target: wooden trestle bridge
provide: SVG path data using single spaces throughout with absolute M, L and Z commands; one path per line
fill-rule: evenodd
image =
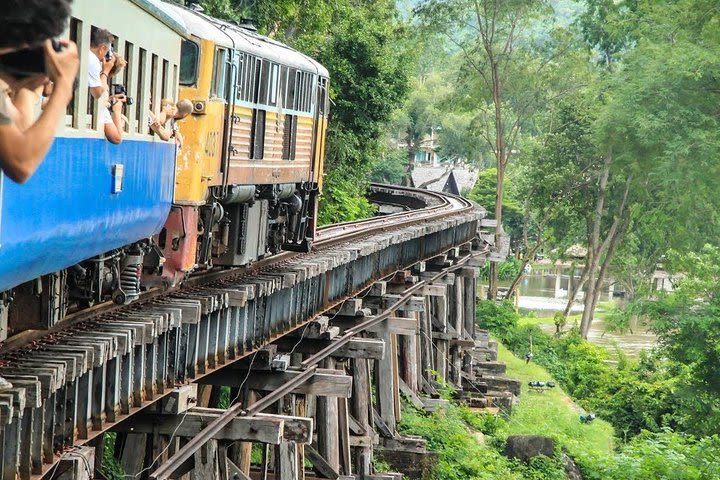
M 128 478 L 261 479 L 395 479 L 399 474 L 374 472 L 372 462 L 374 450 L 392 451 L 394 458 L 425 452 L 423 440 L 398 434 L 401 394 L 421 408 L 437 408 L 437 375 L 447 380 L 478 406 L 508 405 L 514 384 L 494 375 L 478 373 L 478 361 L 493 366 L 484 355 L 493 351 L 485 333 L 476 330 L 474 314 L 477 268 L 504 255 L 492 245 L 492 233 L 484 231 L 484 210 L 462 198 L 408 188 L 372 185 L 373 201 L 405 208 L 399 213 L 320 229 L 313 253 L 285 253 L 257 263 L 252 269 L 208 273 L 177 290 L 146 293 L 138 303 L 125 307 L 102 305 L 69 318 L 47 331 L 26 333 L 0 346 L 0 410 L 1 480 L 56 478 L 79 480 L 101 478 L 105 432 L 115 432 L 115 452 Z

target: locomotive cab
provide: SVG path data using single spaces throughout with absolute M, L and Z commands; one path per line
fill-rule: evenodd
M 309 251 L 314 235 L 317 198 L 319 193 L 327 110 L 327 71 L 316 62 L 284 45 L 257 34 L 252 30 L 220 21 L 181 6 L 172 6 L 192 34 L 183 42 L 180 78 L 180 98 L 190 100 L 195 107 L 192 116 L 179 124 L 185 143 L 178 156 L 174 205 L 160 240 L 166 260 L 163 270 L 164 283 L 175 284 L 190 271 L 218 266 L 242 266 L 283 250 Z

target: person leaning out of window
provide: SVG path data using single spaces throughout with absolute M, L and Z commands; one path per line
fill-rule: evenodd
M 6 0 L 3 5 L 3 12 L 0 16 L 0 88 L 0 170 L 12 180 L 22 184 L 31 177 L 42 162 L 51 146 L 67 105 L 72 98 L 74 81 L 79 67 L 78 51 L 74 43 L 66 40 L 51 41 L 65 30 L 70 13 L 70 0 Z M 35 121 L 33 113 L 39 99 L 39 92 L 50 79 L 54 82 L 54 90 L 40 116 Z
M 160 114 L 156 116 L 151 112 L 149 125 L 152 131 L 156 133 L 161 139 L 167 141 L 173 138 L 180 149 L 182 148 L 183 138 L 176 123 L 185 118 L 193 112 L 193 105 L 191 101 L 185 99 L 181 100 L 176 103 L 170 99 L 164 99 L 161 103 L 161 110 Z M 170 125 L 166 125 L 169 121 Z
M 104 133 L 107 140 L 114 144 L 122 143 L 122 134 L 125 121 L 121 111 L 128 98 L 124 94 L 114 95 L 109 90 L 111 78 L 124 68 L 127 63 L 124 59 L 112 51 L 113 36 L 109 31 L 95 27 L 91 33 L 91 44 L 88 68 L 88 84 L 90 95 L 98 101 L 99 109 L 99 120 L 103 127 Z

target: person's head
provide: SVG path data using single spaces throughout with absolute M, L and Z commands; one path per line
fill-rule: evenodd
M 99 28 L 93 28 L 91 32 L 90 50 L 101 60 L 105 57 L 107 53 L 112 47 L 112 43 L 114 38 L 112 34 L 107 30 Z
M 172 99 L 163 99 L 161 102 L 161 111 L 166 114 L 168 119 L 175 116 L 176 112 L 176 108 L 175 103 Z
M 175 119 L 178 120 L 182 120 L 193 112 L 193 104 L 190 100 L 184 99 L 177 102 L 176 106 L 176 110 Z
M 115 58 L 115 62 L 113 66 L 108 75 L 111 78 L 121 72 L 127 65 L 127 61 L 120 55 L 114 52 L 113 54 Z
M 71 0 L 4 0 L 3 5 L 3 12 L 0 16 L 0 55 L 11 52 L 18 49 L 40 44 L 46 40 L 61 35 L 65 29 L 71 12 Z

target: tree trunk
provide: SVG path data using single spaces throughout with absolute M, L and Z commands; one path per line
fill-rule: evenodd
M 565 308 L 563 312 L 563 316 L 567 317 L 569 314 L 575 299 L 579 291 L 581 291 L 587 279 L 588 270 L 589 264 L 586 257 L 586 262 L 582 269 L 580 277 L 577 283 L 571 283 L 571 288 L 568 289 L 568 301 Z
M 497 224 L 495 235 L 495 245 L 497 249 L 500 244 L 500 240 L 503 234 L 502 221 L 502 213 L 504 186 L 504 175 L 507 161 L 502 112 L 502 87 L 499 72 L 499 66 L 497 62 L 491 60 L 492 66 L 492 81 L 493 99 L 495 110 L 496 150 L 495 152 L 496 158 L 497 179 L 496 190 L 495 217 Z M 488 293 L 489 298 L 493 300 L 497 298 L 498 282 L 497 268 L 495 264 L 491 264 L 490 273 L 490 283 Z
M 528 264 L 534 257 L 536 253 L 542 244 L 542 242 L 539 242 L 531 249 L 528 252 L 522 259 L 521 267 L 519 273 L 514 279 L 509 288 L 504 298 L 506 299 L 510 299 L 514 291 L 517 287 L 520 281 L 524 275 L 525 268 Z
M 615 252 L 628 224 L 630 219 L 626 217 L 626 210 L 627 200 L 633 176 L 631 173 L 626 180 L 625 187 L 621 202 L 612 224 L 602 245 L 598 245 L 594 254 L 593 265 L 596 272 L 598 268 L 600 256 L 605 252 L 605 257 L 596 278 L 589 276 L 591 283 L 589 284 L 588 295 L 584 306 L 583 317 L 583 322 L 581 322 L 581 335 L 586 339 L 592 322 L 594 318 L 594 311 L 597 304 L 602 284 Z
M 405 186 L 412 186 L 412 174 L 414 169 L 416 152 L 416 147 L 414 141 L 414 135 L 408 130 L 406 138 L 408 150 L 408 162 L 406 168 Z
M 612 162 L 612 150 L 608 149 L 600 174 L 598 192 L 592 227 L 588 244 L 587 258 L 589 263 L 588 268 L 588 287 L 584 301 L 584 305 L 580 328 L 582 337 L 586 339 L 593 317 L 593 305 L 595 301 L 597 271 L 602 248 L 599 240 L 608 180 L 609 176 L 610 166 Z
M 627 181 L 625 192 L 619 210 L 618 215 L 615 219 L 608 236 L 607 247 L 605 256 L 594 285 L 592 285 L 594 292 L 591 305 L 591 312 L 590 321 L 587 323 L 586 330 L 581 330 L 582 337 L 586 339 L 590 326 L 594 317 L 594 312 L 600 296 L 600 292 L 608 270 L 621 239 L 624 234 L 627 223 L 629 220 L 626 216 L 626 210 L 625 208 L 631 177 Z

